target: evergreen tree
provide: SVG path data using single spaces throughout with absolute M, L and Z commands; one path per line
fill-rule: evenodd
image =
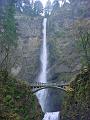
M 14 16 L 15 9 L 14 8 L 14 2 L 12 1 L 13 2 L 9 2 L 11 3 L 7 6 L 6 11 L 4 15 L 4 18 L 2 20 L 2 30 L 0 36 L 0 47 L 1 51 L 0 56 L 1 57 L 0 66 L 7 70 L 8 68 L 8 64 L 10 67 L 11 61 L 11 53 L 12 49 L 16 47 L 17 43 L 16 39 L 17 40 L 16 28 Z
M 23 9 L 23 13 L 24 13 L 31 16 L 34 14 L 33 8 L 32 4 L 28 3 L 30 4 L 25 4 L 25 6 L 21 9 Z
M 49 15 L 51 11 L 52 7 L 51 2 L 52 1 L 48 0 L 45 7 L 45 16 Z
M 41 15 L 39 14 L 43 13 L 43 6 L 41 2 L 42 1 L 37 0 L 36 2 L 35 0 L 34 7 L 34 13 L 37 15 Z
M 58 0 L 54 0 L 53 5 L 53 9 L 55 10 L 60 7 L 59 2 Z
M 60 5 L 58 0 L 54 0 L 53 4 L 52 5 L 52 14 L 56 13 L 54 12 L 57 11 L 60 9 Z
M 85 30 L 83 31 L 84 30 L 80 30 L 79 33 L 79 40 L 80 46 L 79 50 L 80 48 L 82 52 L 81 53 L 83 60 L 83 65 L 86 66 L 90 67 L 90 32 Z

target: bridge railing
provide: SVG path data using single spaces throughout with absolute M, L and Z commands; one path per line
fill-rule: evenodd
M 39 87 L 48 86 L 68 86 L 70 84 L 64 83 L 66 84 L 54 83 L 45 83 L 38 82 L 34 83 L 30 83 L 30 86 L 33 87 L 38 87 L 41 86 Z

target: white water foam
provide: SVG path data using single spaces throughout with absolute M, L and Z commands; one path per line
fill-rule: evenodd
M 44 116 L 43 120 L 60 120 L 60 115 L 59 117 L 60 113 L 58 112 L 47 112 Z

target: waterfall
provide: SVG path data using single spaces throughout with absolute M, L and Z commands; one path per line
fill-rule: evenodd
M 43 83 L 46 83 L 47 81 L 47 71 L 46 73 L 47 69 L 47 52 L 46 39 L 46 28 L 47 18 L 44 18 L 43 25 L 43 44 L 41 56 L 41 69 L 42 69 L 39 77 L 39 81 Z
M 46 113 L 43 119 L 44 120 L 60 120 L 59 112 L 48 112 L 50 113 Z
M 47 56 L 47 46 L 46 42 L 47 44 L 46 37 L 46 28 L 47 18 L 44 18 L 43 23 L 43 43 L 41 51 L 40 59 L 41 63 L 41 70 L 40 74 L 38 78 L 38 81 L 43 83 L 47 83 L 47 67 L 48 63 Z M 44 112 L 45 112 L 47 97 L 48 93 L 47 89 L 43 89 L 45 90 L 41 90 L 36 93 L 37 96 L 40 104 L 43 111 Z M 45 115 L 43 119 L 44 120 L 59 120 L 59 112 L 48 112 L 50 113 L 45 113 Z
M 47 69 L 47 52 L 46 39 L 46 28 L 47 18 L 44 18 L 43 23 L 43 44 L 40 57 L 41 65 L 41 70 L 38 80 L 39 82 L 46 83 L 47 81 L 47 71 L 46 73 Z M 36 93 L 36 94 L 39 100 L 39 102 L 41 106 L 43 111 L 44 111 L 45 102 L 46 100 L 47 90 L 42 90 Z

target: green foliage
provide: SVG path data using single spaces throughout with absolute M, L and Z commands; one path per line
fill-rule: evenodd
M 77 75 L 75 79 L 71 82 L 71 88 L 72 86 L 74 90 L 75 91 L 71 93 L 65 97 L 64 102 L 62 109 L 62 110 L 61 114 L 62 118 L 61 120 L 69 120 L 67 119 L 72 120 L 89 120 L 90 116 L 89 114 L 90 110 L 89 106 L 90 102 L 90 93 L 89 95 L 90 87 L 90 70 L 84 70 L 79 74 Z
M 41 2 L 42 1 L 35 1 L 34 5 L 34 9 L 35 15 L 41 15 L 39 14 L 43 13 L 43 6 Z
M 6 70 L 10 69 L 11 65 L 10 67 L 10 64 L 14 64 L 15 63 L 11 63 L 11 60 L 12 56 L 11 52 L 14 51 L 17 45 L 17 38 L 16 29 L 16 25 L 14 15 L 15 10 L 13 2 L 11 5 L 6 7 L 4 15 L 4 18 L 2 20 L 2 30 L 3 30 L 0 35 L 0 56 L 2 57 L 0 62 L 0 66 L 4 69 L 8 69 Z
M 53 8 L 52 13 L 53 13 L 58 10 L 60 9 L 59 1 L 58 0 L 54 0 L 53 4 Z
M 16 28 L 14 16 L 14 10 L 15 12 L 14 7 L 15 6 L 9 6 L 6 10 L 5 17 L 3 21 L 3 26 L 4 32 L 2 34 L 2 40 L 4 41 L 2 41 L 5 48 L 6 48 L 6 46 L 10 47 L 11 46 L 15 46 L 16 44 L 17 35 L 16 32 Z
M 3 81 L 4 78 L 2 72 L 0 72 L 0 84 L 1 84 L 0 88 L 1 92 L 0 103 L 0 119 L 4 120 L 8 119 L 6 120 L 35 120 L 33 119 L 38 120 L 40 120 L 42 117 L 41 109 L 40 106 L 39 106 L 35 96 L 32 94 L 31 89 L 29 86 L 29 84 L 22 81 L 17 81 L 15 78 L 8 76 L 8 81 L 4 82 L 3 83 L 4 79 Z
M 52 1 L 48 0 L 45 7 L 45 16 L 48 17 L 50 15 L 52 7 L 51 2 Z
M 75 21 L 74 24 L 74 31 L 76 32 L 75 36 L 77 39 L 77 47 L 80 53 L 81 60 L 82 66 L 90 66 L 90 53 L 89 55 L 90 51 L 90 32 L 89 28 L 90 30 L 89 26 L 90 28 L 89 24 L 90 26 L 90 21 L 87 19 L 79 19 Z
M 25 1 L 27 0 L 23 0 L 24 6 L 22 6 L 22 0 L 18 0 L 16 3 L 16 7 L 17 11 L 22 12 L 26 15 L 34 17 L 40 16 L 41 14 L 42 12 L 43 14 L 43 6 L 41 1 L 40 0 L 36 1 L 31 0 L 27 1 L 29 0 Z M 21 11 L 21 9 L 22 9 L 22 10 Z
M 89 67 L 90 65 L 90 53 L 89 55 L 90 51 L 90 33 L 87 31 L 81 32 L 80 30 L 79 37 L 80 35 L 79 45 L 80 47 L 79 48 L 82 52 L 81 51 L 81 55 L 83 59 L 83 66 L 85 66 L 85 65 Z
M 10 101 L 12 97 L 10 96 L 12 95 L 8 95 L 5 97 L 5 101 L 8 102 Z
M 60 31 L 56 32 L 55 33 L 56 38 L 61 38 L 59 37 L 65 38 L 66 33 L 65 32 L 63 29 L 60 33 Z

